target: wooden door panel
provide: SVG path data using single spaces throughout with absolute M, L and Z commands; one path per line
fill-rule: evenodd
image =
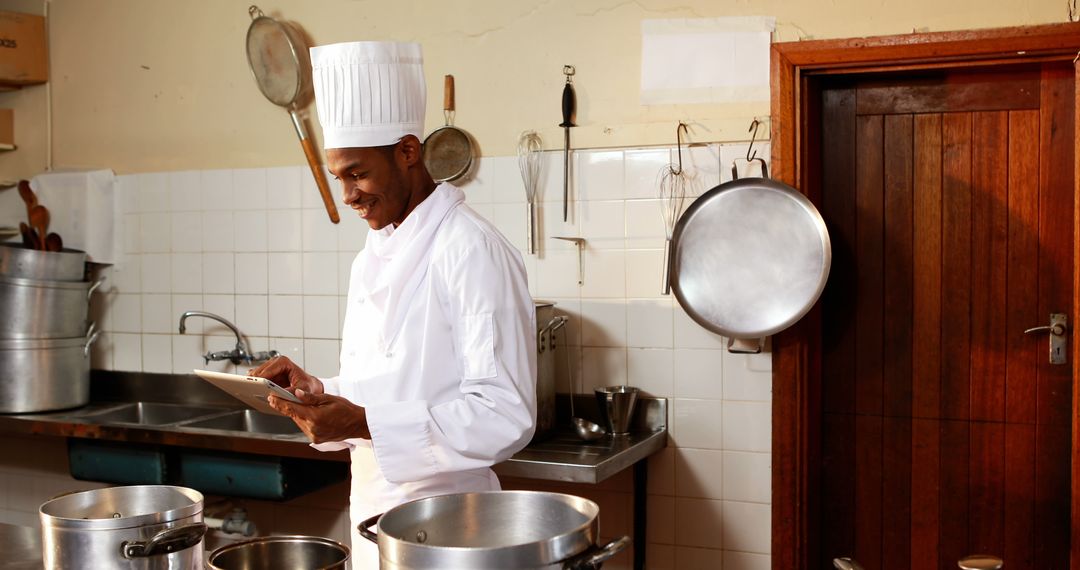
M 889 109 L 880 82 L 867 100 L 860 84 L 848 83 L 822 93 L 822 175 L 822 211 L 834 240 L 833 272 L 823 297 L 820 566 L 836 556 L 852 555 L 869 570 L 954 568 L 959 558 L 977 551 L 1003 555 L 1008 569 L 1067 568 L 1069 554 L 1071 367 L 1048 364 L 1048 337 L 1025 335 L 1023 329 L 1048 324 L 1050 311 L 1072 313 L 1073 146 L 1072 67 L 1051 70 L 1029 71 L 1008 84 L 1016 96 L 1000 97 L 1001 105 L 963 109 L 959 101 L 976 99 L 971 81 L 962 97 L 924 100 L 949 101 L 949 113 L 902 113 L 912 102 Z M 992 101 L 992 81 L 979 101 Z

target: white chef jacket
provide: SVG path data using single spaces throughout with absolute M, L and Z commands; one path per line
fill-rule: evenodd
M 314 446 L 326 450 L 352 448 L 350 509 L 353 569 L 378 569 L 377 548 L 355 531 L 360 521 L 410 500 L 448 493 L 499 490 L 498 479 L 489 467 L 508 458 L 527 444 L 535 429 L 535 313 L 520 253 L 487 221 L 465 204 L 461 190 L 446 182 L 414 209 L 399 227 L 368 232 L 367 244 L 352 265 L 338 377 L 322 379 L 326 393 L 339 395 L 365 408 L 371 438 Z

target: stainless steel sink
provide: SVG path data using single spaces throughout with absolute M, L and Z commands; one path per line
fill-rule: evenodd
M 172 404 L 141 402 L 136 402 L 106 411 L 80 416 L 82 419 L 96 423 L 106 424 L 110 423 L 148 425 L 162 425 L 171 424 L 204 416 L 225 413 L 228 409 L 216 407 L 193 406 L 180 404 Z
M 274 435 L 290 435 L 302 433 L 293 421 L 287 417 L 267 414 L 251 410 L 242 410 L 210 418 L 183 423 L 181 427 L 212 429 Z

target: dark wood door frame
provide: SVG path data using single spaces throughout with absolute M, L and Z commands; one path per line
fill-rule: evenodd
M 952 68 L 1026 62 L 1069 61 L 1080 55 L 1080 22 L 1037 26 L 773 44 L 771 55 L 771 109 L 772 165 L 774 177 L 799 189 L 817 204 L 821 204 L 820 172 L 807 144 L 819 135 L 820 119 L 816 114 L 814 76 Z M 815 308 L 804 320 L 773 338 L 772 563 L 773 570 L 809 570 L 816 557 L 817 539 L 814 518 L 821 506 L 816 504 L 821 414 L 821 309 Z M 1069 348 L 1073 375 L 1072 494 L 1071 517 L 1072 522 L 1071 569 L 1080 570 L 1080 463 L 1080 439 L 1075 428 L 1080 415 L 1080 391 L 1075 384 L 1080 376 L 1080 344 L 1074 336 Z M 1073 307 L 1080 307 L 1080 263 L 1074 263 Z M 1080 227 L 1074 227 L 1073 242 L 1074 260 L 1080 260 Z M 1074 207 L 1080 212 L 1080 185 L 1074 180 Z M 1073 163 L 1080 173 L 1080 143 Z M 1080 103 L 1080 81 L 1077 82 L 1077 102 Z M 1075 106 L 1080 119 L 1080 105 Z

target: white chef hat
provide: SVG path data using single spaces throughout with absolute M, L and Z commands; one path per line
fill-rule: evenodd
M 362 41 L 332 44 L 310 48 L 315 100 L 323 133 L 324 149 L 385 146 L 393 144 L 409 133 L 422 139 L 426 99 L 421 46 L 415 43 Z

